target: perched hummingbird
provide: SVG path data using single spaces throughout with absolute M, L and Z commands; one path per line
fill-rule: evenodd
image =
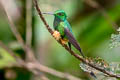
M 56 31 L 54 31 L 53 35 L 58 41 L 61 37 L 61 42 L 64 44 L 68 43 L 70 50 L 71 48 L 71 43 L 78 51 L 79 49 L 79 51 L 83 57 L 85 57 L 82 51 L 81 50 L 81 49 L 73 34 L 72 29 L 68 21 L 67 22 L 67 17 L 66 13 L 62 10 L 58 10 L 53 13 L 44 13 L 42 14 L 47 14 L 54 15 L 55 19 L 54 17 L 54 21 L 53 26 Z M 94 77 L 96 78 L 95 74 L 91 71 L 90 74 Z
M 68 21 L 67 22 L 67 17 L 66 13 L 62 10 L 58 10 L 53 13 L 44 13 L 42 14 L 47 14 L 54 15 L 55 19 L 54 17 L 54 21 L 53 25 L 55 30 L 56 30 L 53 34 L 54 37 L 56 37 L 56 39 L 60 39 L 61 36 L 61 41 L 63 44 L 68 43 L 69 48 L 71 49 L 71 43 L 78 51 L 79 49 L 79 51 L 83 57 L 85 57 L 81 50 L 81 49 L 78 43 L 73 35 L 72 29 Z M 60 33 L 60 38 L 59 36 Z

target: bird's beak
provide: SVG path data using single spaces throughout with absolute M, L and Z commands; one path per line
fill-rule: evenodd
M 43 12 L 42 14 L 54 15 L 54 13 L 50 12 Z

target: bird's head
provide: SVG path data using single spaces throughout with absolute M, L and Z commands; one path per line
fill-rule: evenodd
M 54 12 L 54 16 L 60 19 L 61 20 L 65 20 L 67 16 L 65 12 L 63 11 L 65 10 L 58 10 Z
M 61 20 L 65 20 L 67 16 L 64 10 L 58 10 L 53 13 L 48 12 L 50 13 L 42 13 L 44 14 L 48 14 L 53 15 L 59 19 Z

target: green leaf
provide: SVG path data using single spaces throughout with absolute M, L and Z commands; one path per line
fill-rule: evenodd
M 11 66 L 14 62 L 15 64 L 15 60 L 7 51 L 0 47 L 0 70 L 2 68 Z

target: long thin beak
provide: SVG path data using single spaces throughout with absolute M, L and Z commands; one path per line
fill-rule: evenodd
M 52 12 L 43 12 L 42 14 L 54 15 Z

